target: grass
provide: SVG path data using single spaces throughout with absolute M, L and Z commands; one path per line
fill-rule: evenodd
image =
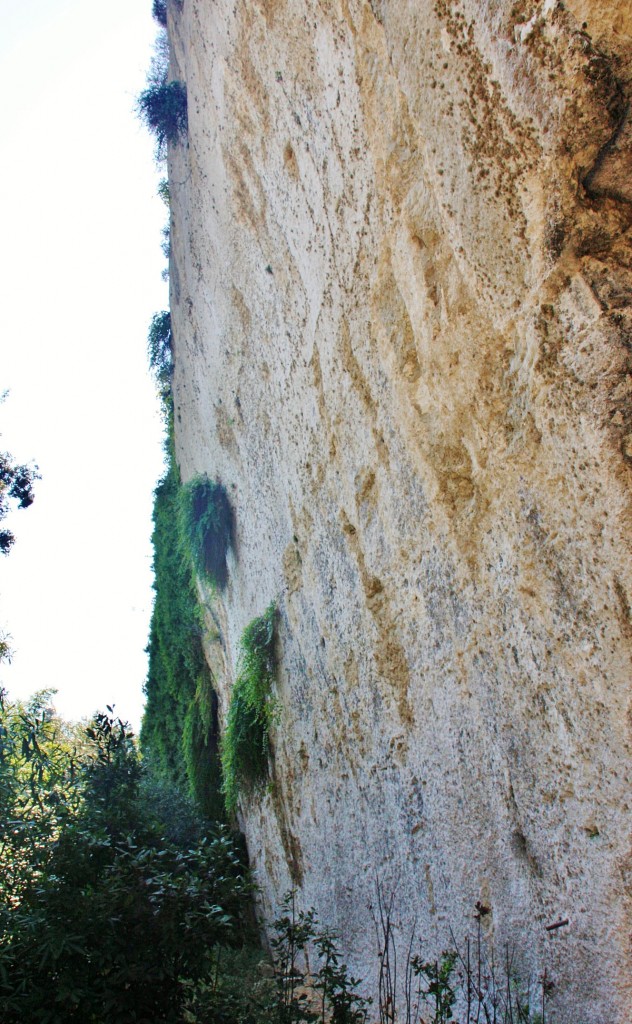
M 276 707 L 271 692 L 275 672 L 274 629 L 276 610 L 272 603 L 262 616 L 254 619 L 243 632 L 240 644 L 238 674 L 232 690 L 221 754 L 223 788 L 227 810 L 234 813 L 240 795 L 253 789 L 265 779 L 268 769 L 270 750 L 269 731 Z

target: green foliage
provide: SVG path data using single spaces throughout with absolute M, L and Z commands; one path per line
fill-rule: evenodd
M 4 691 L 0 690 L 0 892 L 7 907 L 16 906 L 32 885 L 48 856 L 49 848 L 66 816 L 75 810 L 74 795 L 71 784 L 76 768 L 76 751 L 72 736 L 64 734 L 58 719 L 50 711 L 50 698 L 55 691 L 45 690 L 38 693 L 28 702 L 9 702 Z
M 22 509 L 30 506 L 33 502 L 33 482 L 40 478 L 36 467 L 16 464 L 10 454 L 6 452 L 0 452 L 0 520 L 4 519 L 9 510 L 11 500 L 16 502 L 18 508 Z M 3 528 L 0 532 L 0 552 L 7 554 L 14 542 L 14 534 L 10 531 Z
M 0 847 L 0 1002 L 3 1024 L 80 1024 L 125 1024 L 132 1021 L 172 1024 L 181 1021 L 192 989 L 208 977 L 219 947 L 241 942 L 250 889 L 238 851 L 227 833 L 218 827 L 205 839 L 185 831 L 186 843 L 174 841 L 143 783 L 143 773 L 131 732 L 111 714 L 97 716 L 85 734 L 81 754 L 71 753 L 66 742 L 50 734 L 50 708 L 25 710 L 3 701 L 1 714 L 3 753 L 0 769 L 3 797 L 11 806 L 10 824 Z M 13 883 L 17 852 L 21 860 L 20 885 Z M 18 840 L 11 838 L 17 822 Z
M 192 794 L 198 805 L 211 819 L 222 819 L 225 813 L 224 802 L 221 790 L 221 771 L 219 755 L 219 735 L 217 694 L 213 691 L 208 672 L 200 677 L 194 698 L 190 704 L 185 717 L 183 731 L 183 752 L 186 769 Z
M 179 493 L 181 488 L 173 454 L 170 449 L 169 468 L 155 491 L 153 544 L 155 598 L 148 645 L 149 665 L 145 686 L 146 704 L 141 733 L 142 748 L 157 775 L 193 792 L 203 812 L 213 819 L 222 819 L 224 815 L 218 745 L 217 709 L 210 674 L 203 650 L 204 626 L 190 556 L 182 540 L 178 525 Z
M 176 144 L 186 135 L 188 123 L 187 116 L 187 98 L 186 87 L 182 81 L 170 81 L 172 82 L 152 83 L 139 95 L 137 106 L 139 116 L 145 125 L 155 137 L 157 155 L 160 160 L 165 157 L 168 144 Z
M 276 999 L 279 1021 L 285 1024 L 297 1024 L 301 1021 L 311 1022 L 316 1020 L 317 1016 L 309 1001 L 305 999 L 303 990 L 307 979 L 306 974 L 308 948 L 316 936 L 317 918 L 313 908 L 297 912 L 296 905 L 296 890 L 292 890 L 285 895 L 282 904 L 282 914 L 274 923 L 274 931 L 270 942 L 276 970 Z
M 167 4 L 166 0 L 153 0 L 152 11 L 152 15 L 157 22 L 163 27 L 167 27 Z
M 221 754 L 224 792 L 228 811 L 235 811 L 240 792 L 250 790 L 264 779 L 267 773 L 270 750 L 269 731 L 275 711 L 271 690 L 275 670 L 274 629 L 276 610 L 272 603 L 261 617 L 255 618 L 246 629 L 241 637 L 238 673 L 232 690 Z
M 56 717 L 50 705 L 51 691 L 43 691 L 26 704 L 12 703 L 0 693 L 0 1014 L 3 1024 L 143 1024 L 366 1024 L 369 1005 L 341 957 L 336 936 L 319 925 L 314 909 L 296 911 L 296 891 L 288 892 L 270 938 L 274 964 L 267 963 L 252 942 L 249 901 L 252 890 L 239 849 L 221 825 L 209 829 L 173 787 L 164 787 L 140 760 L 132 732 L 112 712 L 96 715 L 88 729 L 67 728 Z M 490 909 L 477 904 L 478 931 L 473 946 L 450 950 L 435 960 L 412 955 L 413 935 L 405 968 L 405 1004 L 397 988 L 395 955 L 385 956 L 393 931 L 390 917 L 394 901 L 384 903 L 379 892 L 379 961 L 386 959 L 390 979 L 382 986 L 376 1018 L 396 1024 L 450 1024 L 458 999 L 461 1024 L 545 1024 L 551 983 L 544 971 L 536 1010 L 535 986 L 519 984 L 509 949 L 503 967 L 485 949 L 479 918 Z M 246 630 L 241 648 L 270 668 L 273 610 Z
M 148 333 L 148 357 L 150 368 L 156 381 L 159 395 L 168 420 L 172 405 L 173 348 L 173 341 L 171 321 L 171 315 L 169 311 L 163 311 L 153 316 Z
M 325 931 L 318 934 L 315 939 L 315 946 L 320 959 L 320 965 L 314 985 L 321 995 L 321 1022 L 329 1021 L 333 1024 L 365 1024 L 371 1000 L 361 996 L 357 990 L 362 981 L 351 976 L 346 964 L 342 960 L 337 944 L 337 936 L 329 931 Z
M 178 520 L 181 537 L 190 552 L 196 572 L 221 589 L 227 584 L 227 553 L 233 542 L 234 527 L 232 510 L 225 488 L 205 475 L 196 477 L 180 488 L 178 500 Z
M 433 1013 L 432 1020 L 433 1024 L 447 1024 L 453 1017 L 453 1009 L 456 999 L 455 981 L 454 976 L 457 959 L 457 953 L 453 950 L 443 952 L 441 960 L 424 961 L 418 956 L 412 957 L 410 961 L 413 975 L 422 979 L 421 996 L 430 1007 Z
M 283 914 L 274 922 L 274 932 L 271 942 L 276 971 L 275 1019 L 281 1024 L 299 1024 L 319 1021 L 323 1024 L 328 1021 L 332 1024 L 365 1024 L 370 1001 L 358 993 L 359 980 L 351 977 L 339 951 L 337 935 L 326 929 L 320 930 L 315 909 L 296 912 L 296 891 L 292 890 L 283 898 Z M 312 977 L 307 976 L 308 954 L 311 946 L 319 959 Z M 306 986 L 312 990 L 308 995 L 305 990 Z
M 365 1024 L 370 1001 L 358 994 L 356 979 L 351 978 L 341 959 L 335 934 L 320 929 L 314 908 L 297 913 L 295 890 L 284 897 L 281 916 L 274 922 L 271 940 L 273 966 L 263 960 L 261 952 L 246 948 L 240 951 L 222 950 L 222 960 L 211 980 L 194 988 L 185 1020 L 202 1024 L 282 1024 Z M 307 970 L 310 952 L 312 956 L 312 971 Z
M 184 1017 L 187 1024 L 276 1024 L 278 1017 L 276 1010 L 276 989 L 269 975 L 270 966 L 259 947 L 245 946 L 240 949 L 218 947 L 214 950 L 213 967 L 205 979 L 191 986 Z
M 169 207 L 171 202 L 170 191 L 170 187 L 168 179 L 164 178 L 159 183 L 157 191 L 158 195 L 162 200 L 167 207 Z

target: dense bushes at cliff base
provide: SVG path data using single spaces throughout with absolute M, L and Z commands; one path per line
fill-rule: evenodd
M 56 720 L 46 696 L 27 705 L 10 704 L 0 692 L 0 874 L 0 1019 L 6 1024 L 127 1024 L 132 1021 L 173 1024 L 194 1020 L 186 1011 L 198 989 L 202 993 L 215 977 L 219 950 L 249 942 L 249 882 L 238 848 L 224 829 L 204 823 L 177 792 L 161 800 L 161 789 L 142 764 L 130 729 L 111 713 L 97 715 L 90 726 L 70 731 Z

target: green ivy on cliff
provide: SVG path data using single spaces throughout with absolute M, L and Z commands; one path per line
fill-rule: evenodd
M 171 444 L 167 473 L 156 487 L 153 516 L 154 580 L 155 599 L 148 646 L 149 666 L 145 687 L 146 704 L 141 733 L 142 747 L 158 775 L 188 786 L 205 814 L 216 819 L 224 818 L 219 751 L 216 698 L 203 648 L 204 627 L 190 554 L 178 526 L 179 499 L 181 486 Z
M 263 615 L 254 619 L 244 631 L 241 639 L 238 672 L 231 695 L 221 757 L 224 793 L 228 811 L 235 811 L 239 794 L 251 789 L 261 782 L 267 774 L 270 754 L 269 730 L 275 713 L 275 705 L 271 692 L 275 669 L 274 628 L 276 609 L 272 603 Z

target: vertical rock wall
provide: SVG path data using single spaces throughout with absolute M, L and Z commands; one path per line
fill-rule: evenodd
M 174 0 L 168 12 L 174 75 L 187 83 L 190 139 L 170 154 L 176 447 L 184 479 L 203 471 L 225 483 L 236 511 L 237 541 L 228 589 L 213 611 L 222 638 L 208 648 L 225 714 L 234 673 L 238 638 L 245 624 L 274 600 L 279 604 L 279 723 L 274 734 L 273 786 L 242 806 L 241 819 L 268 916 L 291 883 L 341 936 L 353 969 L 369 979 L 377 967 L 370 909 L 377 881 L 395 896 L 405 933 L 414 920 L 439 950 L 470 927 L 477 898 L 492 907 L 485 929 L 495 942 L 516 941 L 521 969 L 554 977 L 558 1024 L 625 1024 L 631 1020 L 630 672 L 632 576 L 630 563 L 632 210 L 632 12 L 626 0 L 348 0 Z M 548 933 L 545 925 L 567 917 L 570 925 Z

